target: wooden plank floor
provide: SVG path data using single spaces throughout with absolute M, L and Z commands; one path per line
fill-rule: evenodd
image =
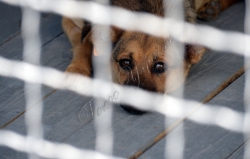
M 168 135 L 157 143 L 152 144 L 152 140 L 165 130 L 165 119 L 163 115 L 156 113 L 150 113 L 140 116 L 131 115 L 123 111 L 119 106 L 115 106 L 112 120 L 114 135 L 114 155 L 125 157 L 130 157 L 140 151 L 144 151 L 146 147 L 151 147 L 139 158 L 164 158 L 164 148 L 167 137 L 176 134 L 179 128 L 184 127 L 185 133 L 185 145 L 184 154 L 185 158 L 233 158 L 242 158 L 244 150 L 244 140 L 242 134 L 226 130 L 216 126 L 198 124 L 188 120 L 184 122 Z M 49 141 L 67 143 L 80 148 L 95 149 L 95 130 L 92 117 L 82 110 L 85 105 L 90 102 L 92 98 L 88 97 L 84 97 L 69 91 L 55 90 L 44 85 L 42 90 L 44 107 L 43 117 L 44 133 L 44 138 Z M 204 56 L 201 62 L 193 67 L 185 84 L 185 98 L 201 101 L 211 92 L 219 86 L 236 72 L 243 66 L 243 58 L 232 54 L 224 54 L 213 51 L 209 51 Z M 71 48 L 69 43 L 61 28 L 61 17 L 53 14 L 47 14 L 41 17 L 42 53 L 41 65 L 52 67 L 63 71 L 71 61 Z M 24 120 L 25 108 L 24 85 L 22 81 L 15 79 L 0 76 L 0 129 L 11 130 L 24 135 L 26 134 Z M 23 60 L 22 51 L 23 47 L 20 32 L 17 26 L 21 18 L 19 8 L 14 8 L 0 3 L 0 10 L 8 10 L 7 19 L 0 16 L 1 30 L 6 30 L 5 34 L 1 34 L 0 41 L 0 56 L 10 59 L 17 60 Z M 244 76 L 242 76 L 227 88 L 209 102 L 209 104 L 219 104 L 238 111 L 244 111 L 243 102 Z M 244 32 L 244 16 L 245 8 L 244 3 L 239 3 L 222 13 L 219 18 L 212 22 L 202 23 L 222 29 Z M 26 154 L 13 150 L 9 148 L 0 146 L 0 158 L 22 159 L 27 158 Z M 13 17 L 17 17 L 12 21 L 8 21 Z M 179 119 L 173 119 L 173 123 Z M 91 107 L 95 104 L 92 102 Z
M 185 150 L 184 152 L 185 158 L 198 159 L 219 159 L 231 157 L 237 149 L 245 147 L 241 145 L 245 142 L 242 134 L 232 131 L 227 130 L 218 126 L 211 125 L 207 125 L 199 124 L 188 120 L 178 127 L 180 128 L 181 126 L 184 128 L 185 136 Z M 217 96 L 208 103 L 212 105 L 214 104 L 226 106 L 226 107 L 240 112 L 244 112 L 243 98 L 244 80 L 244 76 L 242 76 Z M 162 140 L 151 148 L 150 150 L 143 154 L 141 158 L 164 158 L 164 152 L 159 149 L 160 147 L 164 147 L 166 143 L 167 138 L 172 135 L 179 132 L 177 127 L 173 132 L 163 140 Z M 243 156 L 239 157 L 243 152 L 239 152 L 237 159 Z M 204 110 L 201 108 L 197 113 Z

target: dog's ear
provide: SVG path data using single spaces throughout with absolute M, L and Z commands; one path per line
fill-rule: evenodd
M 114 43 L 118 41 L 122 35 L 123 31 L 120 29 L 116 27 L 112 26 L 111 29 L 110 34 L 112 35 L 110 37 L 112 42 L 114 42 Z
M 198 63 L 201 60 L 202 56 L 207 49 L 205 47 L 197 45 L 186 45 L 186 59 L 189 63 L 194 64 Z
M 86 21 L 84 21 L 84 27 L 83 25 L 82 31 L 81 42 L 83 42 L 85 38 L 91 30 L 92 28 L 92 26 L 90 22 Z
M 90 22 L 86 21 L 84 21 L 84 25 L 82 29 L 81 42 L 83 43 L 85 39 L 86 41 L 88 37 L 88 40 L 92 43 L 93 49 L 93 53 L 95 56 L 99 56 L 100 55 L 98 49 L 98 47 L 95 47 L 94 42 L 91 36 L 92 24 Z M 123 31 L 117 28 L 112 26 L 110 29 L 110 37 L 109 37 L 112 43 L 115 44 L 120 38 L 123 32 Z M 105 34 L 103 34 L 102 37 L 103 40 L 105 40 Z

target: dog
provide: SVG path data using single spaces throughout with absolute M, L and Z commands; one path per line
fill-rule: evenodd
M 178 47 L 171 43 L 171 37 L 165 38 L 155 36 L 136 31 L 124 30 L 111 25 L 110 32 L 110 39 L 113 45 L 112 48 L 110 63 L 112 70 L 112 76 L 113 82 L 124 85 L 135 86 L 148 91 L 162 93 L 167 93 L 176 90 L 184 81 L 183 75 L 186 77 L 192 65 L 198 63 L 207 49 L 202 46 L 185 44 L 185 55 L 180 55 Z M 73 49 L 73 58 L 71 63 L 66 70 L 67 72 L 76 73 L 91 77 L 92 75 L 92 62 L 93 54 L 98 54 L 98 46 L 95 46 L 92 36 L 92 24 L 86 21 L 77 19 L 71 19 L 64 17 L 62 21 L 63 29 L 72 45 Z M 196 18 L 204 20 L 212 20 L 216 18 L 220 12 L 224 10 L 240 0 L 183 0 L 185 22 L 196 24 Z M 164 9 L 162 0 L 130 0 L 126 1 L 122 0 L 111 0 L 110 5 L 123 8 L 136 12 L 144 12 L 153 14 L 160 17 L 164 17 Z M 133 108 L 127 105 L 121 105 L 123 109 L 132 114 L 143 114 L 144 112 Z

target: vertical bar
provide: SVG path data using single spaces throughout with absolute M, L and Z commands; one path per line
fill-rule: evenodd
M 25 88 L 26 105 L 25 122 L 27 130 L 27 137 L 31 144 L 28 144 L 27 149 L 31 149 L 32 151 L 37 148 L 36 145 L 33 145 L 32 142 L 34 139 L 43 140 L 42 114 L 43 110 L 43 106 L 42 102 L 37 103 L 41 98 L 41 84 L 34 84 L 25 82 Z M 24 43 L 24 47 L 23 56 L 24 61 L 36 65 L 40 65 L 40 60 L 41 44 L 39 35 L 40 17 L 40 13 L 29 8 L 22 8 L 22 14 L 23 12 L 22 21 L 22 35 Z M 30 78 L 42 78 L 41 75 L 31 71 L 29 74 L 23 76 L 30 76 Z M 36 154 L 29 154 L 29 159 L 35 159 L 39 158 Z
M 176 130 L 175 128 L 175 133 L 171 133 L 166 137 L 165 158 L 172 159 L 172 158 L 179 159 L 183 158 L 184 152 L 184 139 L 185 141 L 184 135 L 183 126 L 181 123 Z M 184 7 L 183 5 L 184 1 L 182 0 L 164 0 L 165 17 L 170 18 L 175 20 L 184 21 Z M 176 39 L 171 39 L 171 37 L 169 37 L 169 41 L 167 42 L 166 46 L 169 46 L 166 49 L 166 57 L 168 53 L 169 54 L 175 55 L 179 55 L 179 59 L 177 60 L 184 61 L 184 44 L 175 40 Z M 185 63 L 180 62 L 177 67 L 180 67 L 179 77 L 183 82 L 184 80 L 184 69 L 183 64 Z M 175 92 L 174 96 L 178 98 L 182 98 L 183 96 L 183 84 L 178 91 L 179 92 Z M 172 123 L 173 125 L 173 121 L 178 119 L 175 119 L 166 117 L 165 125 L 167 129 Z M 175 103 L 168 102 L 167 101 L 168 105 L 173 105 L 177 106 L 182 104 L 181 102 Z M 170 87 L 170 85 L 167 81 L 166 85 L 166 89 Z M 166 80 L 169 78 L 168 76 Z
M 244 94 L 245 114 L 244 128 L 243 133 L 244 131 L 244 137 L 245 141 L 248 141 L 250 138 L 250 97 L 250 71 L 246 71 L 245 77 L 245 90 Z M 246 5 L 245 22 L 245 34 L 250 35 L 250 0 L 245 0 Z M 250 142 L 246 142 L 245 144 L 244 159 L 249 159 L 250 157 Z M 245 57 L 245 70 L 247 70 L 248 67 L 249 69 L 250 59 L 249 57 Z M 250 53 L 250 44 L 246 42 L 245 47 L 245 53 L 246 55 Z
M 112 119 L 112 115 L 113 111 L 112 100 L 113 98 L 111 85 L 108 89 L 103 87 L 99 85 L 94 85 L 94 93 L 98 93 L 104 90 L 108 96 L 106 100 L 100 99 L 95 99 L 95 117 L 96 139 L 96 150 L 109 155 L 113 155 L 113 142 Z M 93 65 L 94 77 L 99 79 L 111 82 L 112 77 L 110 67 L 111 44 L 110 37 L 110 26 L 94 25 L 93 28 L 93 32 L 94 50 L 97 52 L 98 56 L 93 56 Z M 109 5 L 109 0 L 94 0 L 97 2 L 105 5 Z M 111 18 L 110 14 L 106 15 L 103 15 L 103 18 Z M 91 8 L 94 13 L 99 11 L 95 8 Z

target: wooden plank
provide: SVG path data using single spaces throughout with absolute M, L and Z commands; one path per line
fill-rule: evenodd
M 62 34 L 61 23 L 61 17 L 52 15 L 47 18 L 43 19 L 42 24 L 41 30 L 43 34 L 42 35 L 42 42 L 44 46 L 42 51 L 41 62 L 43 66 L 47 66 L 51 67 L 56 68 L 63 71 L 67 66 L 71 60 L 70 58 L 72 54 L 70 50 L 71 47 L 68 41 L 66 36 Z M 0 121 L 0 128 L 7 124 L 23 113 L 25 104 L 25 101 L 23 87 L 24 82 L 14 79 L 7 78 L 2 76 L 0 79 L 0 113 L 1 120 Z M 22 43 L 20 35 L 11 40 L 6 43 L 0 47 L 0 55 L 10 59 L 22 60 Z M 53 89 L 52 88 L 44 87 L 43 90 L 43 96 L 47 96 Z M 53 43 L 49 42 L 53 41 Z
M 25 109 L 25 102 L 23 86 L 23 82 L 16 79 L 12 79 L 5 77 L 1 77 L 0 80 L 0 95 L 1 93 L 0 100 L 0 106 L 1 104 L 0 112 L 0 116 L 1 118 L 0 123 L 0 127 L 2 127 L 9 122 L 18 116 L 22 114 Z M 64 35 L 63 35 L 56 39 L 55 39 L 53 44 L 49 44 L 44 47 L 44 50 L 42 60 L 43 65 L 53 67 L 64 71 L 70 61 L 69 57 L 68 59 L 64 57 L 62 59 L 62 53 L 66 54 L 70 56 L 71 52 L 69 49 L 71 45 L 61 45 L 57 47 L 56 48 L 54 44 L 60 44 L 62 40 L 63 41 L 67 40 L 66 36 Z M 44 87 L 43 88 L 43 95 L 44 97 L 51 93 L 53 90 L 52 88 Z M 67 50 L 69 51 L 64 51 Z M 38 90 L 33 90 L 36 91 Z
M 43 18 L 41 22 L 42 41 L 43 49 L 41 60 L 42 65 L 52 67 L 64 71 L 71 59 L 70 59 L 72 55 L 70 49 L 71 47 L 68 41 L 66 36 L 62 34 L 61 23 L 61 16 L 42 14 Z M 25 101 L 23 87 L 23 82 L 16 79 L 12 79 L 4 77 L 0 77 L 0 106 L 1 104 L 0 111 L 0 127 L 10 123 L 21 115 L 25 109 Z M 5 43 L 0 47 L 0 55 L 11 59 L 18 60 L 22 60 L 22 40 L 20 34 L 16 36 L 16 37 Z M 18 153 L 11 149 L 4 147 L 0 147 L 0 158 L 27 158 L 27 155 L 24 153 Z M 54 89 L 43 86 L 43 96 L 45 97 L 49 95 Z M 23 126 L 18 126 L 15 128 L 22 130 Z M 5 155 L 6 152 L 9 152 L 13 155 Z M 50 42 L 53 41 L 53 43 Z
M 59 36 L 63 33 L 61 25 L 61 17 L 56 15 L 50 15 L 41 20 L 41 29 L 40 29 L 42 34 L 41 35 L 42 44 L 43 46 L 50 42 L 55 38 Z M 23 49 L 22 38 L 20 34 L 14 38 L 0 46 L 0 56 L 1 56 L 12 59 L 18 60 L 22 60 L 22 53 Z
M 95 145 L 95 131 L 93 123 L 89 119 L 87 123 L 79 120 L 79 113 L 85 104 L 88 103 L 89 99 L 77 95 L 71 92 L 57 91 L 44 100 L 44 111 L 43 122 L 45 129 L 45 139 L 59 142 L 68 143 L 80 148 L 94 149 Z M 148 113 L 142 116 L 136 116 L 128 114 L 122 110 L 118 105 L 114 109 L 113 119 L 112 121 L 114 133 L 114 154 L 117 155 L 127 157 L 131 156 L 150 140 L 164 130 L 164 118 L 162 115 L 154 113 Z M 186 83 L 186 92 L 185 90 L 186 97 L 200 101 L 210 92 L 228 78 L 242 66 L 243 60 L 241 57 L 230 54 L 221 54 L 210 52 L 205 54 L 202 62 L 195 66 L 194 66 Z M 6 129 L 12 130 L 25 135 L 25 126 L 23 120 L 23 115 L 6 127 Z M 225 21 L 220 27 L 230 26 L 229 29 L 243 31 L 243 19 L 232 19 L 229 21 Z M 244 14 L 244 5 L 240 4 L 235 7 L 228 13 L 229 15 L 237 13 L 242 18 Z M 11 158 L 15 158 L 16 153 L 9 149 L 5 150 L 0 156 L 10 156 Z M 234 23 L 237 20 L 239 25 Z M 158 148 L 162 151 L 162 147 Z M 215 21 L 213 25 L 217 24 Z
M 184 127 L 185 139 L 185 147 L 184 156 L 185 158 L 200 159 L 200 158 L 205 159 L 217 159 L 226 158 L 239 147 L 243 144 L 244 141 L 242 133 L 239 133 L 227 130 L 217 126 L 209 125 L 204 125 L 200 124 L 187 120 L 180 126 Z M 212 105 L 215 104 L 222 105 L 226 107 L 240 112 L 244 112 L 243 94 L 244 90 L 244 76 L 242 76 L 221 93 L 208 103 Z M 157 158 L 164 158 L 164 149 L 161 147 L 165 147 L 165 143 L 167 139 L 179 131 L 181 127 L 178 127 L 165 138 L 154 146 L 148 151 L 139 158 L 152 158 L 153 156 Z M 202 107 L 199 111 L 202 111 Z
M 79 95 L 72 92 L 58 90 L 55 94 L 54 92 L 49 98 L 44 99 L 44 110 L 43 120 L 45 139 L 50 141 L 61 142 L 68 138 L 72 133 L 76 131 L 83 126 L 87 125 L 87 127 L 90 131 L 85 130 L 89 138 L 94 135 L 94 129 L 93 125 L 86 122 L 81 122 L 78 114 L 84 105 L 83 104 L 89 102 L 90 98 L 83 97 Z M 26 134 L 26 129 L 24 121 L 24 116 L 20 116 L 20 117 L 9 125 L 5 127 L 5 129 L 17 131 L 20 134 Z M 21 159 L 26 159 L 24 153 L 15 152 L 14 154 L 12 149 L 6 148 L 0 148 L 0 156 L 7 156 L 14 159 L 16 158 Z M 16 154 L 21 154 L 19 155 Z
M 18 152 L 12 149 L 8 149 L 10 148 L 0 146 L 0 150 L 1 158 L 4 159 L 20 159 L 18 158 L 23 159 L 27 159 L 28 157 L 28 155 L 24 153 Z M 9 154 L 5 154 L 5 152 L 9 152 Z M 9 155 L 10 153 L 11 155 L 11 156 Z
M 250 140 L 249 140 L 245 143 L 243 144 L 239 147 L 238 148 L 236 151 L 232 152 L 232 153 L 229 158 L 228 156 L 228 159 L 244 159 L 245 148 L 245 144 L 247 143 L 248 145 L 250 142 Z
M 228 75 L 233 75 L 237 70 L 243 66 L 243 58 L 230 54 L 229 55 L 227 51 L 222 54 L 219 52 L 211 50 L 212 51 L 206 52 L 201 62 L 196 65 L 194 65 L 190 73 L 187 81 L 185 87 L 185 98 L 197 100 L 202 98 L 199 97 L 203 96 L 203 98 L 208 94 L 207 89 L 213 90 L 221 84 L 225 79 L 221 79 Z M 199 23 L 210 25 L 223 30 L 235 31 L 244 32 L 244 22 L 245 6 L 244 1 L 233 6 L 227 10 L 221 13 L 218 18 L 214 21 L 210 22 L 201 22 Z M 198 99 L 196 91 L 200 93 Z M 226 69 L 225 67 L 230 67 L 230 69 Z M 222 66 L 225 64 L 226 66 Z
M 215 126 L 206 126 L 192 123 L 193 126 L 189 126 L 188 123 L 185 127 L 188 129 L 185 129 L 187 138 L 186 139 L 186 146 L 189 151 L 185 151 L 185 155 L 190 157 L 186 158 L 214 158 L 212 159 L 221 158 L 226 158 L 234 151 L 244 142 L 243 135 L 239 133 L 231 131 Z M 225 106 L 228 108 L 241 112 L 244 112 L 243 94 L 244 90 L 244 76 L 242 76 L 224 91 L 213 99 L 209 104 L 217 104 Z
M 4 3 L 0 2 L 0 28 L 1 32 L 0 41 L 0 45 L 5 41 L 14 36 L 20 31 L 21 13 L 20 8 L 11 6 Z
M 23 87 L 23 82 L 16 79 L 13 79 L 2 77 L 0 79 L 1 86 L 0 91 L 1 89 L 0 96 L 0 118 L 1 118 L 0 122 L 1 126 L 7 126 L 8 123 L 14 126 L 16 132 L 23 134 L 26 132 L 25 129 L 23 117 L 23 112 L 25 109 L 25 101 Z M 69 43 L 68 45 L 64 42 L 68 40 L 65 35 L 61 35 L 60 37 L 56 38 L 53 42 L 46 45 L 43 49 L 43 62 L 42 60 L 43 65 L 53 67 L 63 71 L 66 68 L 70 61 L 69 57 L 71 54 L 70 47 Z M 4 147 L 0 147 L 0 158 L 26 159 L 27 155 L 24 153 L 17 152 L 11 149 Z M 43 86 L 42 93 L 44 98 L 50 95 L 50 93 L 53 93 L 53 88 L 48 88 L 50 87 Z M 18 125 L 12 124 L 17 118 L 22 124 L 19 123 Z M 45 130 L 52 129 L 52 127 L 44 125 Z M 58 106 L 54 103 L 52 103 L 48 106 L 54 107 L 52 106 Z M 62 99 L 55 99 L 56 101 L 60 101 Z M 64 41 L 63 45 L 61 45 L 61 41 Z M 59 126 L 62 128 L 63 123 Z M 60 107 L 58 108 L 65 109 Z M 38 90 L 34 90 L 34 92 L 36 91 Z M 49 114 L 48 112 L 45 114 Z M 50 131 L 51 133 L 54 131 Z M 76 107 L 71 107 L 74 108 Z M 53 112 L 55 111 L 50 111 Z
M 13 6 L 0 2 L 0 28 L 1 32 L 0 41 L 0 45 L 1 45 L 11 39 L 20 34 L 21 22 L 22 17 L 22 13 L 20 7 Z M 41 13 L 41 18 L 44 18 L 48 16 L 50 14 L 45 13 Z
M 184 157 L 187 158 L 226 158 L 233 151 L 243 142 L 243 138 L 242 134 L 237 133 L 224 130 L 215 126 L 206 126 L 197 124 L 189 121 L 185 121 L 181 126 L 183 126 L 185 131 L 185 152 Z M 210 104 L 219 104 L 226 105 L 232 109 L 235 109 L 239 111 L 243 111 L 243 97 L 242 93 L 244 89 L 244 81 L 243 77 L 236 82 L 226 90 L 210 102 Z M 202 94 L 211 84 L 217 84 L 217 83 L 223 75 L 225 71 L 223 65 L 223 59 L 221 62 L 221 69 L 213 69 L 209 63 L 207 65 L 208 69 L 210 69 L 215 72 L 207 79 L 202 76 L 203 80 L 196 76 L 200 76 L 197 74 L 193 76 L 192 74 L 194 80 L 200 79 L 198 82 L 194 82 L 193 86 L 188 84 L 185 94 L 189 93 L 187 96 L 192 99 L 197 99 L 197 93 L 194 93 L 197 91 Z M 164 150 L 166 138 L 158 143 L 152 148 L 139 158 L 164 158 Z M 171 139 L 171 134 L 176 134 L 181 127 L 180 126 L 166 137 Z M 234 65 L 235 63 L 242 64 L 242 62 L 234 61 L 233 63 L 227 62 L 226 65 Z M 214 55 L 211 61 L 215 61 L 220 62 Z M 231 9 L 238 7 L 243 5 L 243 3 L 231 7 Z M 230 14 L 231 11 L 229 10 L 224 13 L 220 16 L 224 16 L 223 14 Z M 231 18 L 231 15 L 226 16 Z M 241 29 L 243 25 L 241 22 Z M 239 15 L 238 13 L 235 15 Z M 204 64 L 203 62 L 200 64 Z M 219 76 L 215 75 L 219 74 Z M 217 20 L 220 21 L 220 19 Z
M 57 91 L 48 98 L 44 99 L 44 112 L 43 121 L 45 132 L 45 139 L 52 141 L 69 143 L 75 146 L 83 148 L 94 149 L 95 147 L 95 129 L 91 118 L 89 113 L 88 120 L 84 123 L 84 119 L 86 116 L 86 112 L 81 112 L 85 104 L 89 102 L 90 98 L 86 98 L 78 95 L 71 92 L 61 91 Z M 125 148 L 129 146 L 129 142 L 134 142 L 137 137 L 137 132 L 141 130 L 140 124 L 146 124 L 146 122 L 150 124 L 150 122 L 144 119 L 152 118 L 156 119 L 161 119 L 162 116 L 156 116 L 152 112 L 140 117 L 131 115 L 124 112 L 120 107 L 116 106 L 114 109 L 113 121 L 114 129 L 114 134 L 126 133 L 130 134 L 128 138 L 122 138 L 124 144 L 122 145 L 118 142 L 119 146 L 116 148 Z M 9 125 L 5 127 L 5 129 L 12 130 L 17 132 L 21 134 L 26 134 L 25 126 L 24 121 L 24 117 L 22 116 L 16 120 Z M 162 129 L 163 125 L 154 125 L 152 120 L 152 125 L 144 128 L 144 130 L 148 136 L 149 135 L 147 130 L 151 130 L 155 136 Z M 0 156 L 8 156 L 13 158 L 17 155 L 13 151 L 5 147 L 2 155 L 0 152 Z M 134 131 L 134 138 L 130 138 L 131 136 L 131 131 Z M 116 140 L 121 137 L 115 135 Z M 126 126 L 131 124 L 131 128 Z M 142 134 L 141 139 L 145 138 Z M 125 121 L 126 125 L 123 125 Z M 134 129 L 137 128 L 137 131 Z M 77 136 L 74 134 L 77 133 Z

